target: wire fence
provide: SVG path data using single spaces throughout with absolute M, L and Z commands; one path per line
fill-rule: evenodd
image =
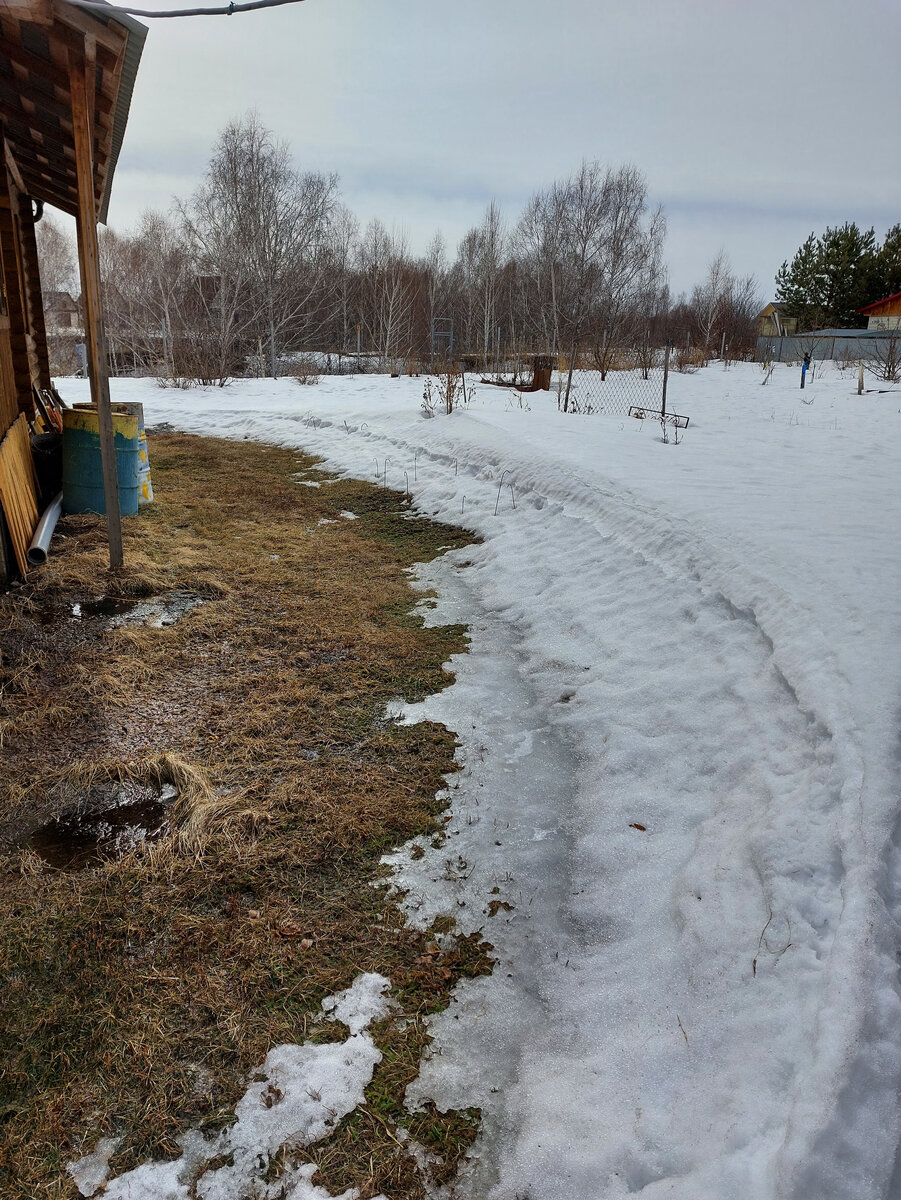
M 500 355 L 489 370 L 479 370 L 474 358 L 461 358 L 460 365 L 487 383 L 510 387 L 521 393 L 540 392 L 553 395 L 561 411 L 585 415 L 598 414 L 629 416 L 631 410 L 659 410 L 663 407 L 666 349 L 644 346 L 633 351 L 620 353 L 606 371 L 599 370 L 593 355 L 580 353 L 572 367 L 565 356 L 525 353 Z
M 554 397 L 560 410 L 576 414 L 622 416 L 658 413 L 665 407 L 665 382 L 669 371 L 682 369 L 683 351 L 672 353 L 667 366 L 667 348 L 644 346 L 619 354 L 607 371 L 597 369 L 593 355 L 579 353 L 572 370 L 566 357 L 522 351 L 500 351 L 487 365 L 480 354 L 454 356 L 454 368 L 464 372 L 475 382 L 507 388 L 519 396 L 533 392 Z M 371 355 L 340 355 L 320 352 L 314 356 L 319 370 L 326 374 L 355 373 L 360 371 L 389 370 L 398 374 L 415 374 L 446 370 L 447 364 L 438 365 L 410 358 L 388 366 Z
M 562 410 L 585 415 L 597 414 L 628 416 L 631 410 L 661 410 L 663 399 L 664 368 L 661 362 L 650 367 L 612 370 L 603 373 L 595 369 L 574 369 L 571 378 L 569 371 L 557 371 L 552 378 L 552 389 L 557 394 L 558 407 Z

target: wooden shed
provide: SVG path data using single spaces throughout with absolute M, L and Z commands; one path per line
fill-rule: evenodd
M 116 484 L 116 470 L 100 297 L 97 221 L 105 221 L 115 165 L 120 151 L 146 29 L 134 19 L 102 4 L 86 9 L 67 0 L 0 0 L 0 125 L 2 160 L 0 171 L 0 525 L 0 544 L 9 536 L 21 571 L 23 538 L 32 534 L 37 520 L 29 437 L 44 396 L 51 388 L 35 233 L 45 203 L 75 217 L 84 314 L 84 329 L 93 402 L 98 405 L 111 567 L 122 564 L 122 542 Z M 0 550 L 0 574 L 5 566 Z
M 790 317 L 785 314 L 784 305 L 770 301 L 758 315 L 758 336 L 767 337 L 778 337 L 794 335 L 797 331 L 798 323 L 798 317 Z
M 862 315 L 868 316 L 868 330 L 901 330 L 901 292 L 856 310 Z

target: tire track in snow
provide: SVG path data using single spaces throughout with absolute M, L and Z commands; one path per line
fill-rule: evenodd
M 743 564 L 740 544 L 732 546 L 626 492 L 517 453 L 516 443 L 477 449 L 439 430 L 446 443 L 428 451 L 436 463 L 445 458 L 447 479 L 419 482 L 418 501 L 423 509 L 453 520 L 462 485 L 467 489 L 467 516 L 491 542 L 475 557 L 478 592 L 498 617 L 521 628 L 529 690 L 539 696 L 550 728 L 569 741 L 580 764 L 570 825 L 569 910 L 564 933 L 581 954 L 577 982 L 546 962 L 536 987 L 551 1018 L 546 1033 L 524 1048 L 503 1101 L 505 1134 L 493 1143 L 497 1200 L 529 1187 L 538 1196 L 655 1192 L 688 1197 L 883 1196 L 883 1181 L 844 1154 L 837 1136 L 865 1088 L 886 1088 L 885 1072 L 863 1058 L 892 1015 L 892 996 L 864 1030 L 861 995 L 877 974 L 872 961 L 873 884 L 865 876 L 861 826 L 862 758 L 846 684 L 828 641 L 796 599 Z M 321 424 L 302 433 L 286 418 L 286 440 L 301 441 L 358 474 L 354 438 Z M 623 831 L 623 817 L 640 808 L 667 830 L 645 853 Z M 490 520 L 501 462 L 528 503 Z M 420 441 L 367 429 L 365 447 L 412 456 Z M 805 1036 L 798 1041 L 798 1005 L 805 1012 Z M 702 1115 L 686 1116 L 707 1089 Z
M 750 724 L 755 725 L 757 746 L 766 747 L 773 734 L 804 748 L 794 779 L 782 763 L 774 768 L 782 786 L 774 791 L 754 782 L 765 798 L 760 802 L 762 830 L 755 829 L 753 821 L 735 820 L 738 815 L 715 812 L 701 827 L 698 840 L 700 857 L 713 856 L 720 877 L 734 868 L 722 866 L 729 839 L 722 839 L 717 853 L 717 825 L 729 827 L 731 839 L 743 841 L 745 865 L 758 881 L 763 909 L 755 955 L 751 962 L 756 973 L 757 957 L 762 954 L 780 960 L 785 953 L 797 948 L 791 937 L 799 938 L 798 930 L 792 931 L 790 916 L 779 917 L 779 908 L 772 884 L 814 873 L 799 853 L 797 862 L 768 862 L 780 837 L 766 827 L 766 814 L 772 810 L 774 799 L 782 802 L 795 826 L 791 831 L 796 849 L 807 843 L 809 861 L 824 861 L 830 865 L 821 878 L 806 881 L 807 899 L 800 905 L 799 914 L 808 916 L 813 957 L 820 963 L 827 959 L 836 927 L 841 919 L 841 884 L 843 877 L 842 838 L 835 838 L 835 827 L 827 822 L 821 832 L 826 844 L 811 846 L 811 830 L 806 823 L 810 815 L 811 791 L 819 789 L 820 801 L 814 801 L 815 824 L 823 812 L 832 814 L 841 801 L 842 774 L 831 759 L 831 735 L 826 725 L 810 713 L 775 659 L 775 644 L 758 621 L 754 607 L 746 604 L 749 588 L 737 589 L 737 601 L 728 599 L 722 588 L 736 581 L 727 579 L 718 584 L 709 580 L 723 573 L 718 563 L 702 572 L 697 563 L 704 549 L 693 535 L 687 539 L 674 529 L 671 519 L 607 491 L 598 497 L 605 510 L 592 518 L 596 529 L 603 521 L 616 532 L 607 535 L 608 548 L 612 542 L 636 555 L 641 567 L 655 567 L 672 583 L 686 575 L 698 585 L 701 603 L 716 603 L 721 596 L 729 620 L 746 626 L 736 640 L 751 639 L 759 642 L 750 656 L 759 662 L 746 664 L 741 676 L 752 678 L 763 669 L 759 664 L 771 663 L 772 677 L 762 696 L 745 696 L 743 719 L 735 722 L 734 738 L 740 740 Z M 800 1120 L 783 1111 L 784 1126 L 793 1132 L 797 1146 L 781 1150 L 786 1160 L 779 1186 L 781 1194 L 787 1194 L 798 1163 L 804 1163 L 818 1129 L 831 1127 L 827 1112 L 811 1112 L 805 1096 L 809 1089 L 818 1090 L 814 1072 L 802 1073 L 794 1082 L 796 1101 L 807 1109 Z M 573 482 L 596 494 L 601 490 L 580 480 L 570 479 L 561 497 L 548 496 L 550 506 L 561 505 L 566 513 L 590 513 L 590 505 L 573 503 Z M 662 658 L 669 653 L 689 658 L 697 669 L 692 643 L 686 645 L 682 634 L 657 651 Z M 714 885 L 706 881 L 707 895 L 720 893 L 720 911 L 726 912 L 728 890 L 714 874 Z M 559 570 L 560 577 L 575 578 L 590 556 L 582 553 L 578 561 Z M 769 591 L 770 608 L 777 607 L 782 599 L 784 613 L 789 605 L 778 594 L 773 605 L 773 587 L 755 582 L 752 594 Z M 690 920 L 691 903 L 682 906 L 677 922 L 699 937 Z M 838 1061 L 823 1064 L 823 1074 L 835 1078 L 844 1064 L 844 1055 L 839 1052 Z M 621 577 L 621 583 L 631 595 L 641 594 L 641 583 Z M 856 747 L 844 747 L 846 756 L 851 759 L 851 789 L 853 798 Z M 782 1137 L 778 1120 L 774 1125 L 772 1156 L 776 1155 L 779 1142 L 792 1140 Z M 815 1039 L 798 1058 L 816 1057 L 818 1049 Z M 644 631 L 641 622 L 637 629 L 625 630 L 623 635 L 641 639 Z M 693 870 L 690 863 L 683 872 L 683 883 L 688 884 Z M 585 629 L 576 640 L 585 645 L 592 641 Z M 817 1006 L 808 1006 L 814 1028 L 817 1023 Z M 739 764 L 739 779 L 750 774 L 749 766 Z M 716 944 L 705 946 L 705 952 L 716 958 Z M 790 1023 L 794 1004 L 788 1004 L 785 1016 Z M 737 783 L 732 785 L 733 794 L 740 796 L 742 789 Z M 674 620 L 672 611 L 660 618 L 665 622 Z M 774 923 L 783 926 L 781 937 L 777 938 Z M 769 1195 L 768 1184 L 761 1182 L 762 1195 Z M 555 611 L 564 612 L 566 607 L 556 600 Z M 742 1187 L 754 1186 L 752 1179 L 740 1181 Z M 744 933 L 747 942 L 748 929 L 741 930 L 740 923 L 734 934 Z M 756 712 L 768 714 L 763 721 L 753 716 Z M 735 927 L 736 913 L 731 913 L 730 928 Z M 840 679 L 832 691 L 841 691 Z M 685 894 L 691 895 L 691 887 L 684 887 Z M 820 663 L 832 657 L 824 653 Z M 478 471 L 484 471 L 484 463 L 479 462 Z M 643 614 L 643 622 L 650 619 L 650 614 Z M 774 711 L 780 714 L 778 721 L 773 719 Z M 691 612 L 690 602 L 683 612 Z M 783 907 L 792 910 L 791 901 Z M 642 670 L 640 661 L 634 669 Z M 490 466 L 499 467 L 499 460 Z
M 820 857 L 806 827 L 791 834 L 795 854 L 805 842 L 812 853 L 795 864 L 778 861 L 781 841 L 817 792 L 827 810 L 835 801 L 835 770 L 827 736 L 802 713 L 772 661 L 771 648 L 755 626 L 689 578 L 678 593 L 670 571 L 662 575 L 644 554 L 617 544 L 584 519 L 560 515 L 557 520 L 583 527 L 544 541 L 537 556 L 519 546 L 519 572 L 531 580 L 530 610 L 509 604 L 510 587 L 497 607 L 506 623 L 526 628 L 525 644 L 537 643 L 525 670 L 555 725 L 583 755 L 570 834 L 574 846 L 568 888 L 567 953 L 575 979 L 560 976 L 559 958 L 531 964 L 544 1005 L 544 1034 L 525 1033 L 512 1079 L 507 1068 L 502 1115 L 486 1116 L 491 1162 L 475 1170 L 473 1196 L 492 1183 L 499 1198 L 530 1186 L 536 1196 L 592 1194 L 592 1188 L 625 1182 L 628 1190 L 687 1173 L 693 1197 L 706 1169 L 725 1171 L 709 1181 L 712 1196 L 733 1185 L 754 1196 L 755 1180 L 734 1164 L 723 1164 L 708 1138 L 695 1161 L 684 1162 L 684 1147 L 699 1144 L 696 1129 L 671 1128 L 653 1105 L 643 1105 L 654 1132 L 632 1129 L 631 1114 L 608 1110 L 605 1124 L 590 1117 L 609 1082 L 611 1057 L 621 1086 L 643 1079 L 642 1049 L 669 1036 L 684 1053 L 677 1029 L 682 1019 L 708 1047 L 691 1073 L 694 1088 L 720 1078 L 720 1100 L 741 1126 L 756 1125 L 740 1104 L 768 1096 L 770 1156 L 776 1153 L 790 1102 L 784 1085 L 774 1092 L 769 1073 L 781 1074 L 800 1047 L 780 1048 L 773 1027 L 790 1024 L 798 1002 L 816 1010 L 809 979 L 800 991 L 768 986 L 765 972 L 791 950 L 817 963 L 827 957 L 838 910 L 835 873 L 816 881 L 810 929 L 790 928 L 797 904 L 779 893 L 784 873 L 812 872 Z M 487 1102 L 471 1090 L 472 1062 L 484 1061 L 487 1028 L 510 1029 L 509 984 L 480 1011 L 478 1045 L 455 1033 L 456 1063 L 449 1073 L 464 1086 L 450 1095 L 444 1061 L 426 1073 L 416 1095 L 427 1096 L 429 1081 L 439 1079 L 433 1095 L 446 1106 Z M 646 821 L 652 838 L 672 826 L 650 859 L 650 877 L 666 880 L 669 896 L 644 908 L 628 858 L 628 816 Z M 735 1034 L 738 1058 L 728 1063 L 721 1037 L 722 1011 L 708 1017 L 697 996 L 725 998 L 750 988 L 759 994 Z M 588 698 L 587 711 L 619 710 L 604 721 L 600 753 L 577 716 L 581 691 L 603 688 L 605 701 Z M 591 626 L 600 617 L 603 635 L 584 622 L 564 593 L 581 565 L 583 590 L 595 595 Z M 638 965 L 676 936 L 669 962 L 658 960 L 645 994 Z M 562 630 L 555 656 L 547 658 L 554 632 L 534 629 L 535 600 Z M 665 793 L 687 797 L 700 777 L 711 784 L 687 813 Z M 479 735 L 490 743 L 506 726 L 509 714 L 493 729 L 483 712 Z M 632 981 L 598 1005 L 612 974 Z M 658 1144 L 668 1143 L 672 1161 L 648 1165 Z M 691 683 L 673 676 L 672 662 L 691 662 Z M 566 647 L 602 666 L 599 673 L 567 656 Z M 621 1143 L 613 1153 L 599 1154 L 598 1145 L 618 1135 Z M 690 1096 L 673 1096 L 668 1107 L 685 1113 Z M 749 1052 L 763 1058 L 753 1080 L 746 1061 Z M 592 1045 L 592 1035 L 613 1025 L 618 1032 Z M 572 1141 L 591 1149 L 580 1168 Z M 662 974 L 670 980 L 663 1009 L 658 992 Z M 652 1095 L 659 1084 L 647 1077 L 638 1091 Z M 550 1149 L 536 1166 L 536 1148 L 550 1140 Z M 630 924 L 654 935 L 635 940 Z M 644 1018 L 631 1018 L 639 994 Z M 558 1120 L 563 1096 L 568 1096 L 566 1120 Z M 647 659 L 662 665 L 649 680 Z M 772 808 L 778 800 L 784 811 L 775 823 Z M 723 762 L 722 743 L 734 747 Z M 549 544 L 566 549 L 548 556 Z

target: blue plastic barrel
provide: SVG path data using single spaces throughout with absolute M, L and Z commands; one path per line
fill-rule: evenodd
M 63 411 L 63 508 L 66 513 L 92 512 L 102 514 L 106 512 L 97 408 L 81 407 Z M 120 513 L 124 516 L 137 514 L 139 499 L 139 428 L 137 415 L 112 412 L 117 469 Z

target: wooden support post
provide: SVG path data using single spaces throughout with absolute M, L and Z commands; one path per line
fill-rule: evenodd
M 95 55 L 97 50 L 90 36 L 85 36 L 84 58 L 79 59 L 75 51 L 69 50 L 69 73 L 75 146 L 78 199 L 77 230 L 78 251 L 84 310 L 85 337 L 93 402 L 97 408 L 111 568 L 120 568 L 124 562 L 114 437 L 102 317 L 93 156 L 94 132 Z

